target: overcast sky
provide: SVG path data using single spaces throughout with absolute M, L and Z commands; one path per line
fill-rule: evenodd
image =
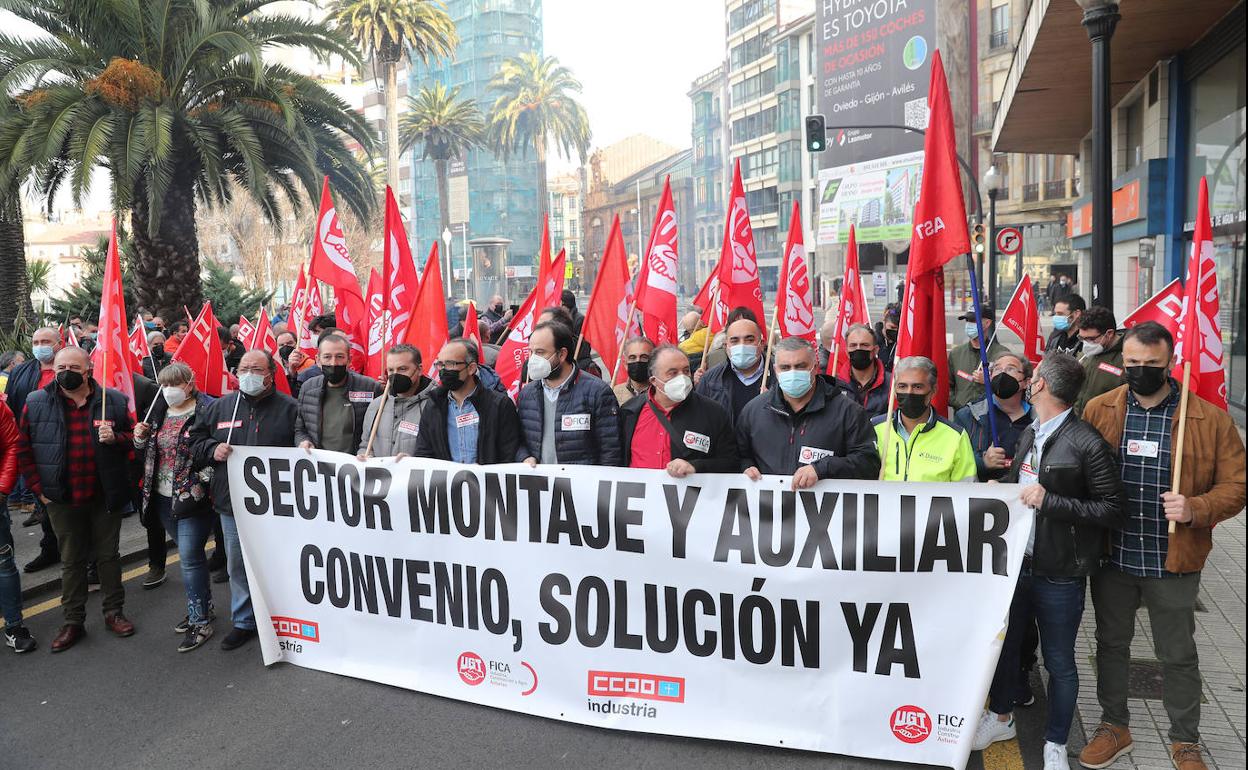
M 691 144 L 692 107 L 687 94 L 694 79 L 715 67 L 724 57 L 724 0 L 630 0 L 626 2 L 605 2 L 581 0 L 543 0 L 545 53 L 569 67 L 583 84 L 582 102 L 588 113 L 595 147 L 605 146 L 635 133 L 646 133 L 680 148 Z

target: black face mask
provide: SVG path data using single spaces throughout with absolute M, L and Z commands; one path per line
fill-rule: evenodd
M 848 356 L 852 368 L 860 371 L 865 370 L 871 367 L 873 363 L 872 351 L 863 349 L 849 351 Z
M 397 394 L 407 393 L 413 386 L 413 381 L 411 377 L 400 373 L 395 373 L 390 375 L 390 389 L 392 393 Z
M 347 366 L 343 365 L 329 365 L 319 367 L 329 383 L 336 385 L 340 384 L 346 380 L 348 372 Z
M 1167 382 L 1167 371 L 1166 367 L 1142 366 L 1127 366 L 1125 370 L 1125 377 L 1131 391 L 1139 395 L 1147 397 L 1157 393 Z
M 76 371 L 66 370 L 62 370 L 56 374 L 55 378 L 58 385 L 65 391 L 74 391 L 81 387 L 85 381 L 84 375 Z
M 647 382 L 649 375 L 649 361 L 635 361 L 627 364 L 627 371 L 629 379 L 634 382 Z
M 464 382 L 463 371 L 454 371 L 447 369 L 442 369 L 439 374 L 440 384 L 449 391 L 454 391 L 460 388 Z
M 991 381 L 992 391 L 995 396 L 1002 399 L 1009 399 L 1016 395 L 1020 389 L 1020 382 L 1007 372 L 1001 372 L 994 376 Z
M 504 311 L 504 305 L 500 303 L 493 306 L 492 308 L 493 312 L 497 314 L 502 315 Z
M 288 360 L 291 354 L 295 348 L 293 345 L 285 345 L 279 348 L 279 353 L 280 357 L 284 360 Z
M 898 395 L 899 409 L 906 418 L 911 419 L 917 419 L 925 413 L 928 407 L 926 394 L 907 393 Z
M 884 332 L 886 340 L 890 343 L 896 343 L 898 336 L 898 329 L 889 329 L 885 328 Z
M 151 346 L 151 352 L 153 357 L 158 358 L 163 357 L 164 353 L 164 347 L 162 343 L 156 343 Z

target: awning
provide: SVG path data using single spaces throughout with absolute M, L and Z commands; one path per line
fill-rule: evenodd
M 1082 139 L 1091 129 L 1091 44 L 1081 23 L 1083 11 L 1074 0 L 1032 0 L 994 122 L 993 149 L 997 152 L 1077 154 Z M 1177 55 L 1199 40 L 1241 0 L 1124 0 L 1121 4 L 1121 17 L 1111 42 L 1111 103 L 1116 104 L 1160 61 Z

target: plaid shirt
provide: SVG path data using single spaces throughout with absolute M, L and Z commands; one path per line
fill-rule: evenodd
M 1126 418 L 1119 449 L 1123 483 L 1126 495 L 1127 524 L 1124 528 L 1113 533 L 1111 561 L 1114 567 L 1129 574 L 1144 577 L 1164 577 L 1170 574 L 1165 569 L 1168 547 L 1168 522 L 1164 515 L 1160 495 L 1171 489 L 1171 435 L 1174 415 L 1179 402 L 1179 386 L 1171 379 L 1169 396 L 1160 404 L 1150 409 L 1141 406 L 1133 393 L 1128 392 Z M 1138 442 L 1148 448 L 1156 442 L 1156 457 L 1145 456 L 1152 453 L 1139 451 Z M 1132 445 L 1137 448 L 1135 453 L 1128 451 Z
M 101 490 L 101 483 L 96 470 L 95 452 L 98 432 L 93 420 L 99 414 L 89 407 L 92 402 L 90 398 L 81 406 L 58 390 L 64 410 L 66 435 L 66 467 L 64 472 L 69 499 L 63 502 L 73 505 L 81 505 L 91 501 Z M 27 484 L 36 495 L 43 495 L 42 485 L 31 448 L 28 407 L 24 407 L 20 427 L 20 445 L 19 454 L 20 472 L 27 480 Z M 123 440 L 119 434 L 118 441 Z

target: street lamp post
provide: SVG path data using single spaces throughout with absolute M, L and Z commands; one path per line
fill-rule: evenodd
M 641 220 L 640 207 L 636 207 L 631 209 L 630 213 L 636 216 L 637 250 L 638 260 L 642 260 L 642 253 L 643 247 L 642 243 Z
M 1112 220 L 1112 171 L 1111 166 L 1110 41 L 1120 16 L 1119 5 L 1111 0 L 1077 0 L 1084 13 L 1082 24 L 1086 28 L 1092 47 L 1092 133 L 1091 197 L 1092 221 L 1091 245 L 1092 303 L 1113 309 Z
M 988 289 L 989 300 L 993 307 L 997 306 L 998 292 L 998 268 L 997 261 L 995 215 L 996 211 L 996 202 L 1001 189 L 1002 177 L 994 164 L 990 166 L 985 173 L 982 181 L 989 200 L 989 212 L 987 234 L 987 257 L 989 270 Z M 1016 260 L 1016 280 L 1021 280 L 1021 249 Z
M 442 233 L 442 238 L 445 248 L 444 252 L 447 256 L 446 265 L 447 263 L 446 278 L 446 294 L 448 298 L 451 296 L 452 288 L 451 284 L 453 271 L 450 247 L 452 242 L 453 235 L 447 226 Z

